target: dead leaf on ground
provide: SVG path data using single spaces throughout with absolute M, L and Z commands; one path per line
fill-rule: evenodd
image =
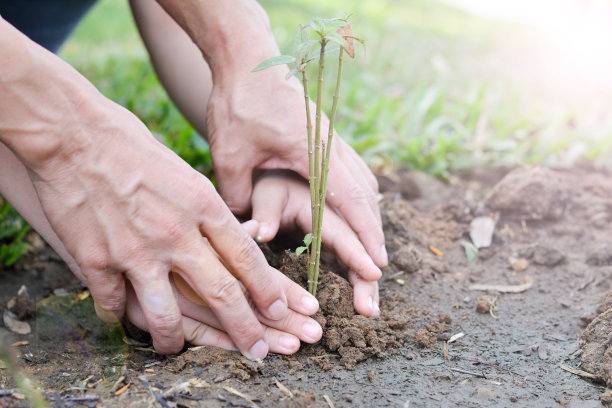
M 4 325 L 10 330 L 15 333 L 23 335 L 29 334 L 31 331 L 31 327 L 27 322 L 19 321 L 16 315 L 7 309 L 4 310 L 3 319 Z
M 479 249 L 488 247 L 491 245 L 494 231 L 495 227 L 495 220 L 490 217 L 486 216 L 481 216 L 473 219 L 470 224 L 470 237 L 475 247 Z

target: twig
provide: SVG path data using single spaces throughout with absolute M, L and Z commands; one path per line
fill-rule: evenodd
M 100 397 L 98 396 L 83 396 L 81 397 L 74 397 L 66 398 L 66 401 L 73 402 L 88 402 L 99 401 Z
M 165 408 L 171 408 L 170 406 L 152 387 L 145 376 L 139 376 L 138 379 L 146 386 L 149 391 L 158 402 Z
M 0 396 L 9 396 L 15 393 L 19 393 L 23 391 L 20 390 L 15 388 L 11 389 L 0 389 Z
M 477 373 L 465 370 L 458 368 L 450 368 L 450 372 L 451 371 L 460 373 L 474 376 L 480 378 L 484 378 L 484 379 L 488 378 L 483 374 L 481 373 Z
M 254 407 L 257 408 L 257 405 L 253 402 L 252 398 L 245 394 L 231 387 L 227 386 L 223 386 L 222 388 L 231 393 L 242 398 L 248 402 Z
M 598 380 L 600 379 L 597 375 L 578 369 L 562 364 L 558 366 L 563 370 L 582 377 L 594 380 Z
M 282 392 L 284 395 L 290 398 L 293 398 L 294 396 L 292 392 L 275 377 L 273 377 L 274 380 L 277 386 Z
M 333 403 L 328 395 L 324 394 L 323 396 L 330 408 L 335 408 L 334 404 Z
M 496 291 L 502 293 L 518 293 L 523 292 L 530 288 L 533 284 L 533 280 L 528 277 L 525 279 L 526 283 L 519 285 L 507 285 L 485 284 L 476 284 L 469 287 L 469 290 L 486 291 Z

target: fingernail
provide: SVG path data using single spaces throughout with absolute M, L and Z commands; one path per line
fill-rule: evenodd
M 388 256 L 387 252 L 386 247 L 385 245 L 382 245 L 379 254 L 380 252 L 380 257 L 382 265 L 382 266 L 386 266 L 388 263 Z
M 379 303 L 376 301 L 374 301 L 373 304 L 373 308 L 374 316 L 379 316 L 380 314 Z
M 94 305 L 96 313 L 101 320 L 107 323 L 116 323 L 118 320 L 116 316 L 112 311 L 108 309 L 96 302 L 95 301 Z
M 311 322 L 304 323 L 302 331 L 303 336 L 310 342 L 314 342 L 318 341 L 321 337 L 322 333 L 322 329 L 319 324 L 313 321 L 309 321 Z
M 268 308 L 268 313 L 270 318 L 274 320 L 278 320 L 282 318 L 286 315 L 287 309 L 287 308 L 286 304 L 280 299 L 276 301 Z
M 367 300 L 368 306 L 372 312 L 374 311 L 373 300 L 373 299 L 370 295 Z
M 299 339 L 298 339 L 294 336 L 288 334 L 284 334 L 279 337 L 279 346 L 285 351 L 289 353 L 292 353 L 296 351 L 299 347 Z
M 268 345 L 262 340 L 260 340 L 250 349 L 249 354 L 247 357 L 253 359 L 261 359 L 265 358 L 268 352 Z
M 309 296 L 304 296 L 302 299 L 302 304 L 304 308 L 305 309 L 310 311 L 314 314 L 318 310 L 319 306 L 319 304 L 315 297 Z

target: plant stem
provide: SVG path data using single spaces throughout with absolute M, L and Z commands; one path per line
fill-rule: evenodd
M 336 86 L 332 104 L 331 113 L 329 119 L 328 137 L 327 146 L 324 148 L 325 152 L 322 162 L 322 177 L 320 185 L 319 200 L 320 200 L 319 207 L 318 224 L 317 229 L 320 233 L 322 229 L 322 222 L 325 205 L 326 196 L 327 178 L 329 170 L 329 162 L 334 131 L 334 126 L 339 96 L 340 86 L 342 77 L 343 57 L 343 49 L 341 46 L 339 52 Z M 317 243 L 317 262 L 319 261 L 321 246 L 321 239 Z M 315 283 L 318 282 L 318 274 L 319 270 L 318 265 L 315 268 L 315 273 L 313 279 Z
M 320 188 L 320 174 L 319 157 L 321 141 L 321 121 L 322 99 L 322 90 L 325 52 L 325 47 L 327 43 L 326 39 L 322 37 L 321 42 L 316 100 L 316 117 L 315 130 L 314 153 L 313 161 L 314 169 L 313 181 L 315 186 L 314 191 L 314 196 L 311 196 L 311 204 L 313 207 L 313 227 L 314 225 L 312 244 L 313 249 L 309 267 L 309 292 L 315 296 L 317 283 L 314 277 L 318 275 L 318 271 L 320 252 L 316 250 L 319 246 L 320 236 L 319 222 L 320 204 L 319 196 Z
M 305 67 L 302 71 L 302 82 L 304 90 L 304 94 L 307 126 L 308 148 L 309 181 L 311 198 L 311 208 L 312 230 L 315 231 L 315 208 L 313 204 L 313 200 L 315 193 L 316 185 L 314 179 L 313 152 L 312 127 L 312 121 L 310 107 L 310 101 L 308 87 L 308 81 Z M 308 269 L 307 276 L 309 289 L 311 286 L 312 273 L 311 270 L 311 254 L 309 250 L 309 245 L 306 245 L 307 251 L 307 259 Z

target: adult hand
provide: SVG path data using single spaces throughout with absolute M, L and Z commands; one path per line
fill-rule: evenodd
M 0 143 L 0 172 L 4 177 L 0 178 L 0 194 L 10 202 L 28 222 L 62 258 L 82 281 L 87 281 L 78 264 L 62 243 L 46 218 L 26 169 L 17 158 L 4 144 Z M 266 340 L 270 351 L 283 354 L 291 354 L 299 349 L 300 340 L 311 343 L 318 341 L 322 334 L 321 328 L 316 321 L 307 317 L 317 311 L 318 303 L 303 289 L 297 286 L 284 276 L 280 276 L 280 282 L 289 303 L 290 310 L 284 318 L 276 321 L 267 319 L 248 301 L 253 311 L 263 325 Z M 174 284 L 178 289 L 178 303 L 181 314 L 182 326 L 184 339 L 194 345 L 208 345 L 237 350 L 235 343 L 227 333 L 210 307 L 204 307 L 202 298 L 185 282 L 181 275 L 173 274 Z M 126 315 L 132 323 L 144 330 L 150 329 L 133 287 L 129 281 L 126 284 Z M 242 223 L 242 228 L 250 235 L 256 235 L 260 224 L 254 220 Z
M 252 174 L 255 169 L 289 169 L 308 179 L 308 156 L 303 92 L 296 79 L 284 80 L 284 68 L 254 73 L 245 73 L 224 85 L 214 84 L 208 110 L 208 137 L 220 194 L 234 213 L 245 214 L 250 207 L 248 199 L 252 184 Z M 336 208 L 359 238 L 376 264 L 381 267 L 386 265 L 387 259 L 379 209 L 377 201 L 378 186 L 375 178 L 364 162 L 350 146 L 336 135 L 332 143 L 327 192 L 327 201 Z M 322 128 L 325 133 L 329 123 L 327 117 L 322 117 Z M 239 154 L 242 160 L 236 160 Z
M 163 41 L 157 41 L 152 32 L 159 29 L 161 18 L 152 18 L 157 12 L 146 13 L 137 0 L 132 0 L 137 20 L 161 78 L 178 105 L 196 127 L 201 121 L 192 111 L 206 104 L 206 96 L 211 85 L 206 83 L 212 72 L 212 92 L 208 104 L 206 129 L 199 128 L 200 133 L 208 135 L 218 187 L 221 195 L 235 214 L 244 215 L 248 213 L 252 188 L 252 174 L 255 169 L 287 169 L 309 178 L 305 110 L 302 86 L 296 79 L 286 80 L 287 67 L 275 67 L 255 73 L 250 71 L 265 59 L 281 54 L 272 34 L 266 13 L 256 1 L 252 0 L 185 0 L 181 2 L 157 0 L 191 38 L 193 49 L 189 50 L 189 41 L 180 40 L 181 36 L 166 23 Z M 338 137 L 334 137 L 331 152 L 327 199 L 339 212 L 359 238 L 370 256 L 380 268 L 387 264 L 385 243 L 376 196 L 378 191 L 377 181 L 364 162 L 351 147 Z M 167 52 L 161 52 L 170 32 L 175 46 Z M 175 64 L 158 62 L 169 53 L 173 51 Z M 327 142 L 328 119 L 322 118 L 323 141 Z M 199 90 L 195 96 L 181 90 L 187 87 Z M 209 64 L 196 61 L 200 52 Z M 153 24 L 147 30 L 146 15 Z M 178 87 L 176 82 L 182 82 L 184 86 Z
M 263 242 L 269 241 L 276 235 L 279 230 L 288 231 L 297 227 L 304 232 L 311 232 L 310 192 L 306 182 L 293 173 L 284 171 L 271 171 L 256 180 L 252 197 L 252 219 L 259 222 L 259 229 L 252 234 Z M 379 306 L 378 280 L 381 276 L 381 271 L 373 262 L 361 243 L 344 220 L 335 212 L 333 206 L 326 204 L 323 218 L 322 241 L 334 251 L 341 262 L 349 268 L 349 280 L 354 289 L 354 307 L 358 313 L 368 316 L 376 316 L 380 315 Z
M 280 279 L 281 285 L 285 291 L 291 311 L 281 320 L 270 320 L 263 316 L 253 307 L 253 311 L 263 325 L 265 337 L 271 352 L 282 354 L 292 354 L 299 350 L 301 340 L 311 344 L 319 341 L 322 335 L 322 327 L 313 319 L 307 316 L 317 311 L 318 306 L 317 302 L 304 304 L 301 300 L 310 295 L 303 289 L 297 288 L 291 280 L 283 275 Z M 182 314 L 184 340 L 195 346 L 203 345 L 220 347 L 230 350 L 238 350 L 231 337 L 226 333 L 222 324 L 205 302 L 180 277 L 175 275 L 175 283 L 177 287 L 179 308 Z M 146 319 L 130 285 L 128 285 L 128 292 L 126 309 L 127 318 L 135 325 L 143 330 L 149 330 Z
M 128 111 L 105 98 L 70 66 L 32 42 L 0 19 L 0 118 L 0 141 L 10 148 L 27 169 L 49 224 L 78 266 L 98 306 L 101 317 L 111 312 L 120 317 L 125 311 L 126 277 L 132 284 L 158 351 L 168 353 L 178 352 L 184 343 L 181 316 L 168 276 L 171 270 L 180 274 L 208 304 L 239 350 L 250 357 L 263 358 L 268 350 L 264 331 L 242 290 L 243 284 L 261 316 L 274 321 L 283 319 L 288 314 L 286 291 L 281 285 L 279 272 L 270 267 L 256 245 L 227 208 L 209 181 L 154 138 L 142 123 Z M 316 304 L 316 299 L 304 297 L 306 301 Z

